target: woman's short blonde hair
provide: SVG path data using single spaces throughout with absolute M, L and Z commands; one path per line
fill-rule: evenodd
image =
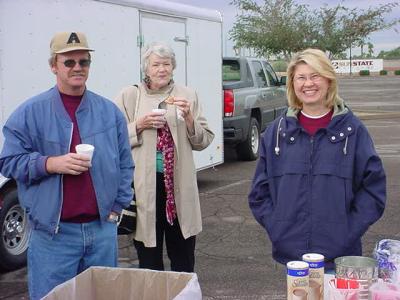
M 295 54 L 292 58 L 288 66 L 287 71 L 287 94 L 289 106 L 296 109 L 302 109 L 302 103 L 297 97 L 294 90 L 294 77 L 297 66 L 301 64 L 306 64 L 310 67 L 314 69 L 318 74 L 325 78 L 329 80 L 329 87 L 327 92 L 326 105 L 329 108 L 331 108 L 340 101 L 338 94 L 337 77 L 334 69 L 331 62 L 325 54 L 324 52 L 318 49 L 313 49 L 309 48 Z
M 176 68 L 176 61 L 175 54 L 171 47 L 163 43 L 157 42 L 155 42 L 151 44 L 143 51 L 141 62 L 142 62 L 142 70 L 143 74 L 146 74 L 148 66 L 149 66 L 149 58 L 151 54 L 155 54 L 160 57 L 163 58 L 167 58 L 171 59 L 173 70 Z

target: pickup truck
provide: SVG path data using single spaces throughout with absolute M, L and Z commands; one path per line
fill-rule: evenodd
M 224 128 L 224 145 L 230 147 L 235 147 L 239 159 L 244 160 L 254 160 L 258 159 L 260 140 L 260 135 L 275 118 L 278 117 L 287 106 L 286 91 L 286 77 L 279 78 L 267 60 L 255 58 L 239 57 L 223 57 L 223 81 L 224 103 L 223 128 Z

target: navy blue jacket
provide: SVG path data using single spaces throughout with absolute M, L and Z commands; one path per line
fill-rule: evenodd
M 14 178 L 17 182 L 19 200 L 28 213 L 33 228 L 47 231 L 53 235 L 57 231 L 61 211 L 63 198 L 62 191 L 62 174 L 47 174 L 45 167 L 45 163 L 48 156 L 57 156 L 69 153 L 72 134 L 73 124 L 62 102 L 58 89 L 55 87 L 26 101 L 12 113 L 3 128 L 5 139 L 4 145 L 0 156 L 0 171 L 4 176 Z M 131 155 L 126 122 L 124 116 L 114 103 L 86 89 L 76 113 L 77 121 L 82 143 L 87 143 L 95 146 L 90 172 L 96 196 L 101 221 L 105 222 L 111 211 L 121 212 L 123 207 L 128 206 L 133 196 L 131 186 L 134 167 Z
M 343 103 L 334 108 L 334 113 L 331 121 L 327 128 L 318 130 L 314 136 L 310 136 L 300 125 L 296 116 L 298 112 L 290 109 L 280 118 L 276 119 L 263 136 L 260 154 L 249 198 L 249 205 L 256 219 L 266 230 L 272 243 L 273 258 L 280 263 L 301 259 L 303 254 L 311 252 L 323 254 L 328 262 L 337 257 L 348 255 L 362 255 L 361 238 L 371 224 L 377 221 L 383 213 L 386 199 L 386 179 L 382 163 L 374 148 L 373 142 L 366 128 L 361 122 Z

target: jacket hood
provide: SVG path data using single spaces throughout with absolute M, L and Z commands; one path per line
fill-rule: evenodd
M 343 154 L 347 155 L 348 137 L 354 133 L 356 125 L 355 117 L 349 108 L 347 108 L 343 100 L 339 98 L 337 103 L 334 107 L 332 119 L 328 126 L 325 128 L 327 137 L 331 143 L 343 142 Z M 281 140 L 286 141 L 288 143 L 295 143 L 299 134 L 304 130 L 298 122 L 297 115 L 301 110 L 289 107 L 284 115 L 279 119 L 275 137 L 275 154 L 279 155 L 281 150 L 279 144 Z
M 333 108 L 334 110 L 332 118 L 339 115 L 346 114 L 349 110 L 346 106 L 344 102 L 344 100 L 339 97 L 338 98 Z M 287 117 L 295 117 L 297 120 L 297 116 L 301 109 L 289 107 L 286 114 Z

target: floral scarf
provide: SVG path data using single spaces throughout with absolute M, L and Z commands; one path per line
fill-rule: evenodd
M 176 217 L 176 209 L 174 195 L 174 145 L 173 138 L 167 123 L 165 123 L 164 127 L 157 129 L 157 151 L 161 151 L 163 153 L 164 167 L 164 180 L 166 195 L 166 217 L 169 224 L 172 226 Z

